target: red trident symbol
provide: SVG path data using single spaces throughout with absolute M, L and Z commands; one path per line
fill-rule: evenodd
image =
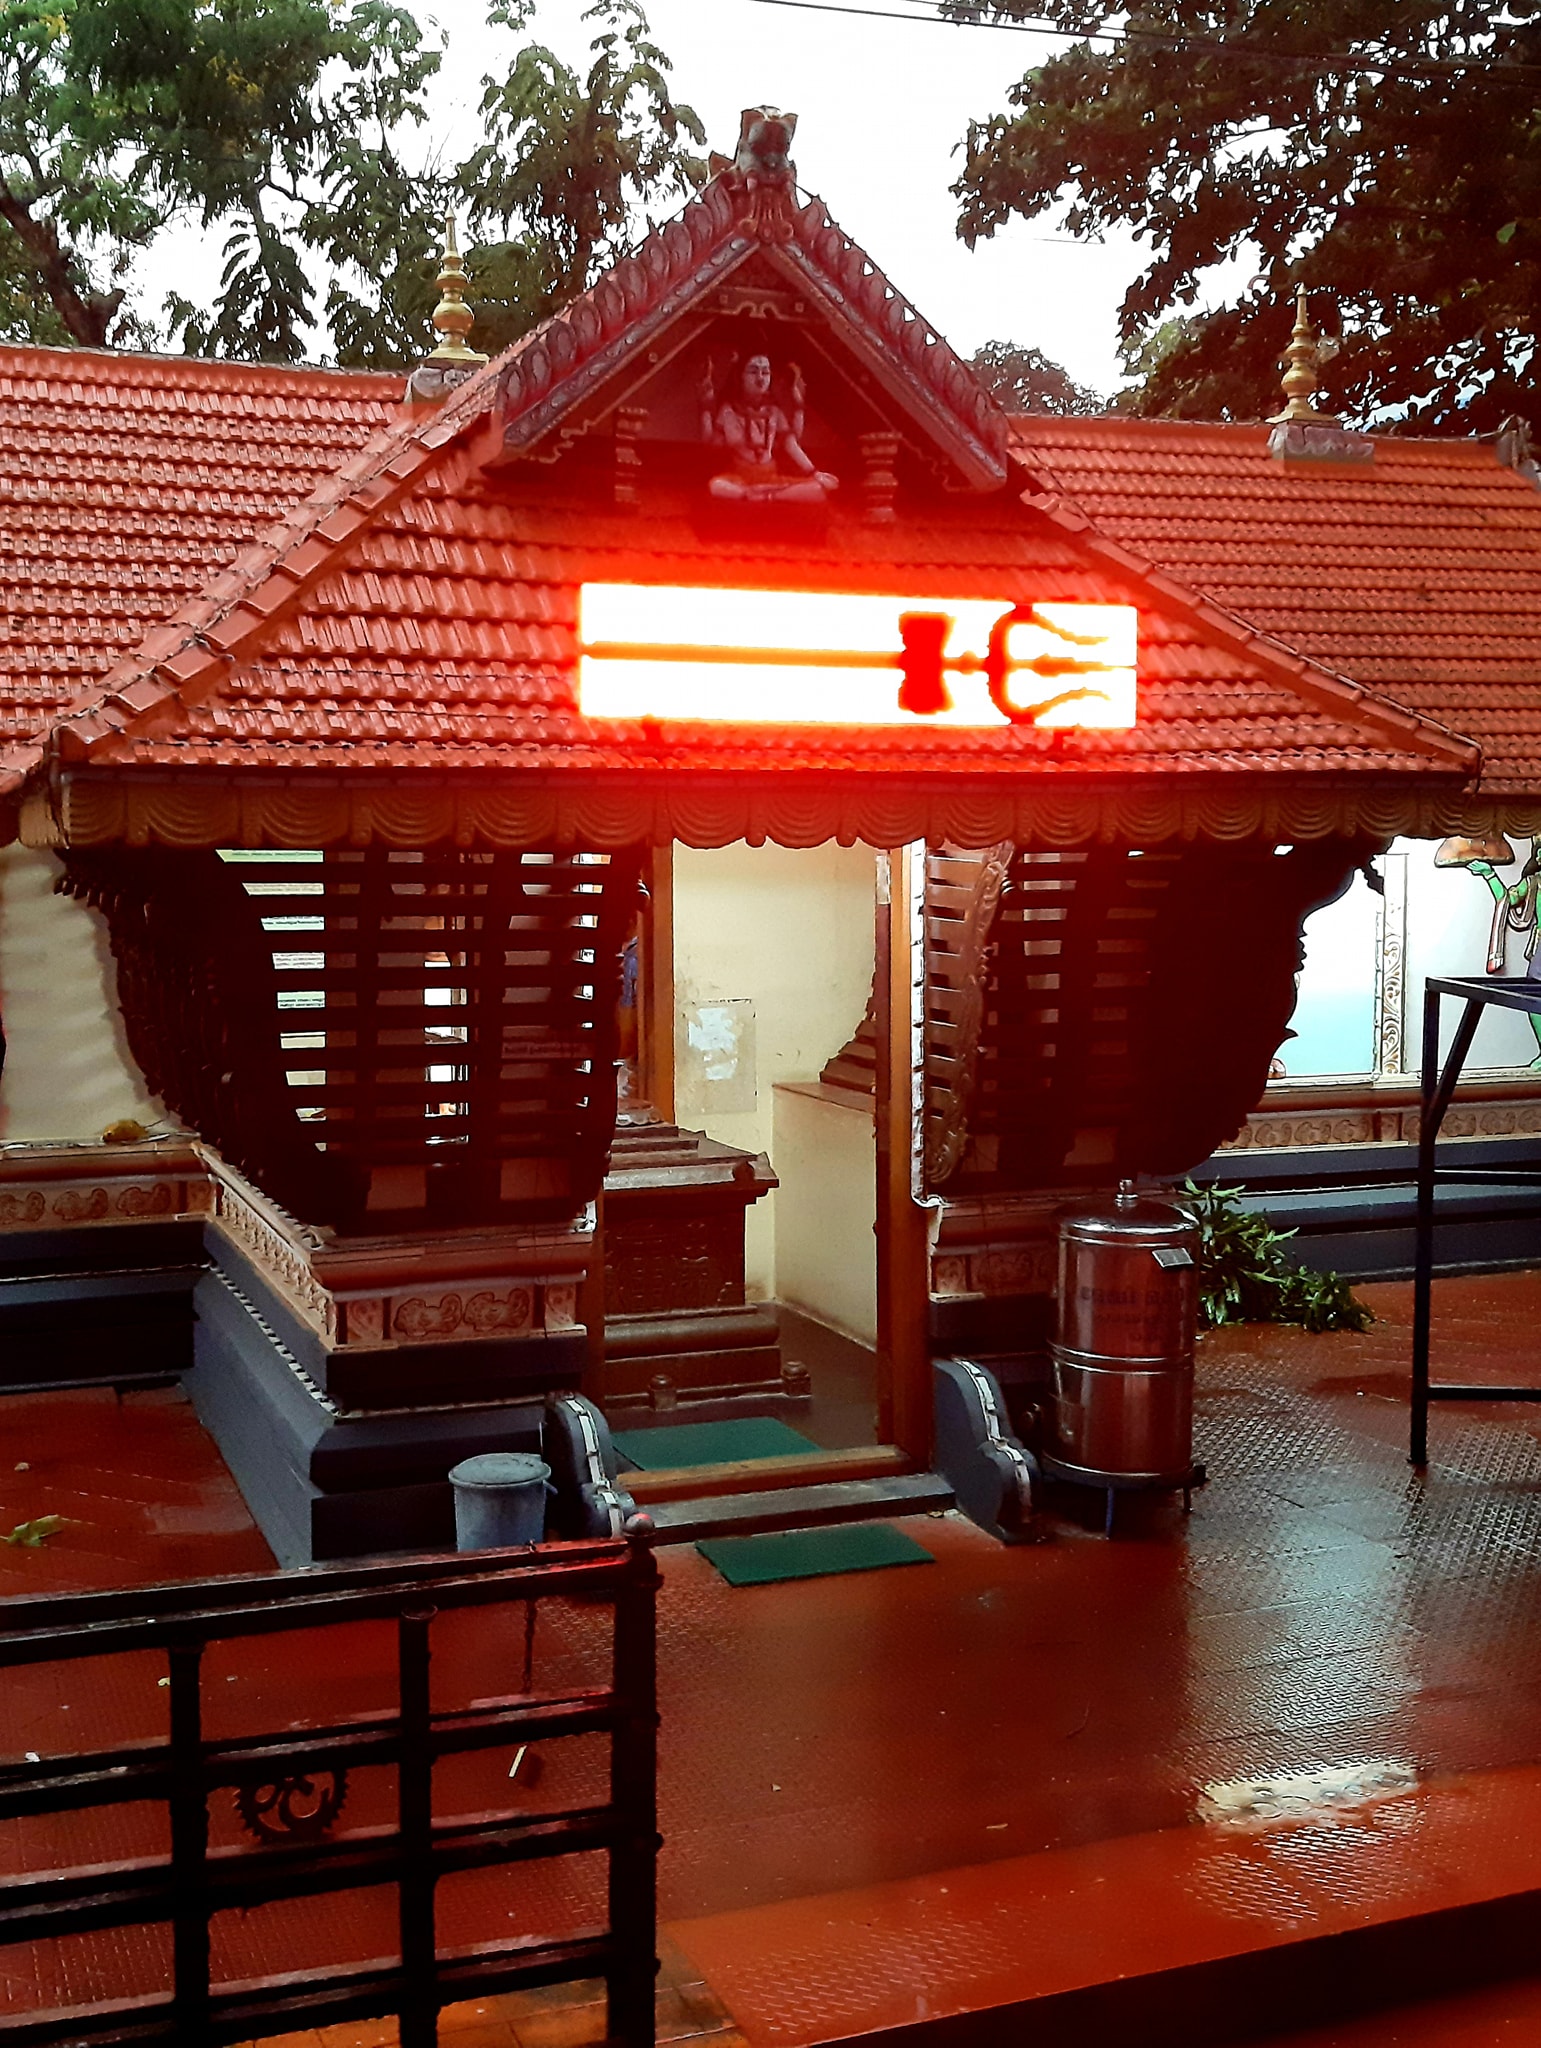
M 1021 603 L 1002 614 L 990 631 L 987 655 L 944 656 L 945 642 L 954 622 L 948 614 L 916 611 L 902 614 L 899 621 L 902 649 L 898 663 L 903 677 L 897 694 L 900 709 L 930 717 L 953 708 L 946 677 L 948 673 L 984 673 L 992 702 L 1011 723 L 1036 724 L 1045 713 L 1067 703 L 1094 698 L 1108 700 L 1109 691 L 1087 682 L 1019 703 L 1009 688 L 1015 675 L 1031 674 L 1046 681 L 1110 673 L 1115 665 L 1074 652 L 1040 654 L 1028 660 L 1013 660 L 1008 646 L 1013 628 L 1030 624 L 1072 648 L 1090 649 L 1106 645 L 1103 633 L 1079 634 L 1042 615 L 1033 603 Z

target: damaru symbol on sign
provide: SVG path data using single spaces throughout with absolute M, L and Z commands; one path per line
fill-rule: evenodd
M 579 706 L 588 717 L 776 724 L 1002 726 L 1127 728 L 1135 724 L 1137 611 L 1129 606 L 938 597 L 907 597 L 586 583 L 580 601 Z

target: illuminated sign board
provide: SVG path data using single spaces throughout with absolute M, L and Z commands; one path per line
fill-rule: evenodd
M 588 583 L 580 591 L 579 707 L 587 717 L 807 725 L 1128 728 L 1136 722 L 1137 610 L 1130 606 L 967 598 L 907 598 L 829 593 Z

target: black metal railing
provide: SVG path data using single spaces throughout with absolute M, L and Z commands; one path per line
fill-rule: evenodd
M 1430 1357 L 1437 1186 L 1455 1184 L 1512 1188 L 1541 1184 L 1541 1168 L 1534 1164 L 1438 1166 L 1438 1138 L 1484 1011 L 1491 1005 L 1541 1017 L 1541 980 L 1529 975 L 1509 978 L 1427 977 L 1425 983 L 1415 1243 L 1409 1464 L 1421 1469 L 1428 1464 L 1428 1414 L 1431 1401 L 1541 1402 L 1541 1382 L 1434 1383 L 1430 1378 Z M 1465 1001 L 1447 1052 L 1441 1062 L 1441 1006 L 1445 995 Z
M 609 2038 L 630 2048 L 654 2041 L 656 1807 L 655 1564 L 642 1518 L 627 1538 L 219 1579 L 117 1592 L 15 1599 L 0 1606 L 0 1670 L 159 1650 L 166 1658 L 166 1738 L 146 1744 L 36 1756 L 0 1765 L 0 1821 L 162 1801 L 169 1821 L 169 1854 L 0 1877 L 0 1945 L 24 1944 L 158 1923 L 170 1929 L 171 1984 L 144 1996 L 0 2012 L 0 2044 L 231 2044 L 339 2022 L 398 2015 L 402 2048 L 435 2048 L 442 2006 L 507 1990 L 593 1977 L 607 1982 Z M 358 1623 L 394 1623 L 397 1710 L 225 1741 L 209 1739 L 206 1656 L 211 1644 Z M 379 1885 L 397 1888 L 398 1954 L 364 1961 L 342 1957 L 323 1969 L 238 1981 L 210 1973 L 213 1915 Z M 528 1935 L 449 1948 L 436 1925 L 436 1888 L 446 1875 L 597 1850 L 608 1855 L 608 1923 L 552 1938 Z M 445 1817 L 435 1810 L 435 1764 L 447 1757 L 584 1735 L 609 1736 L 608 1799 L 564 1810 L 504 1809 Z M 210 1844 L 210 1798 L 227 1787 L 250 1819 L 256 1788 L 312 1788 L 376 1764 L 395 1769 L 395 1824 L 328 1832 L 338 1800 L 320 1802 L 319 1824 L 287 1840 L 282 1828 L 258 1828 L 256 1844 Z M 452 1610 L 527 1603 L 523 1690 L 436 1711 L 430 1684 L 434 1621 Z M 533 1691 L 529 1648 L 538 1603 L 556 1599 L 611 1616 L 608 1685 Z

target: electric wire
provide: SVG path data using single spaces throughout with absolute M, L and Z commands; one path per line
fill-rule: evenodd
M 1203 52 L 1239 57 L 1321 75 L 1371 73 L 1413 82 L 1477 73 L 1505 83 L 1541 79 L 1541 64 L 1480 57 L 1428 57 L 1298 53 L 1264 48 L 1240 39 L 1164 33 L 1147 29 L 1066 29 L 1039 17 L 1004 19 L 942 11 L 946 0 L 912 0 L 908 7 L 880 7 L 849 4 L 849 0 L 753 0 L 753 4 L 774 6 L 864 20 L 881 20 L 1028 34 L 1079 43 L 1100 42 L 1113 47 L 1152 47 L 1178 54 Z

